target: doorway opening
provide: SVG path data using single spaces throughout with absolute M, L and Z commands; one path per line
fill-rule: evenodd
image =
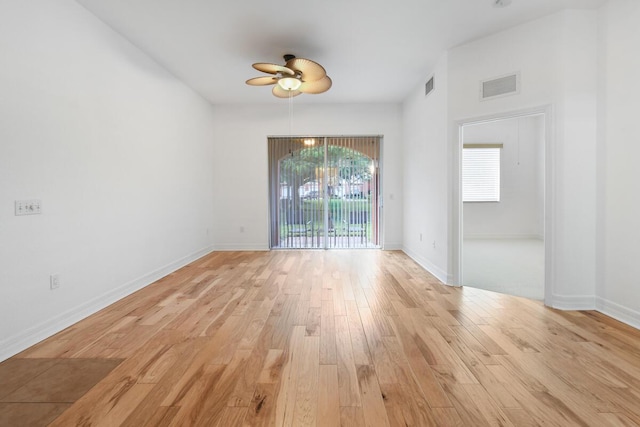
M 460 127 L 460 217 L 459 284 L 543 301 L 546 293 L 546 214 L 547 164 L 546 159 L 547 131 L 545 111 L 540 111 L 462 123 Z
M 270 228 L 270 248 L 275 249 L 380 248 L 380 136 L 334 137 L 307 136 L 303 137 L 268 137 L 269 165 Z

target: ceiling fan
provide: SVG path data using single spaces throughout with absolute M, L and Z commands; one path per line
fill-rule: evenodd
M 275 85 L 272 90 L 274 96 L 282 98 L 287 98 L 296 96 L 302 93 L 311 94 L 317 94 L 325 92 L 332 86 L 332 82 L 325 70 L 321 65 L 308 59 L 301 58 L 297 58 L 293 55 L 284 55 L 285 66 L 269 63 L 255 63 L 251 66 L 257 70 L 272 75 L 253 78 L 246 81 L 247 85 L 258 86 Z

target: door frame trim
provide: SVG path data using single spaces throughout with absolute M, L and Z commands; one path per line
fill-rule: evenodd
M 451 201 L 450 208 L 451 218 L 449 230 L 449 240 L 451 244 L 449 248 L 450 272 L 448 283 L 457 286 L 462 286 L 463 273 L 462 269 L 463 261 L 462 249 L 463 245 L 463 212 L 462 193 L 461 189 L 463 129 L 464 125 L 479 124 L 508 119 L 537 115 L 543 115 L 545 140 L 544 145 L 544 176 L 545 180 L 544 185 L 544 271 L 544 301 L 547 306 L 551 303 L 554 288 L 555 268 L 554 258 L 555 248 L 555 219 L 553 214 L 555 205 L 555 164 L 552 152 L 554 145 L 554 109 L 552 103 L 534 107 L 454 120 L 452 132 L 450 186 Z

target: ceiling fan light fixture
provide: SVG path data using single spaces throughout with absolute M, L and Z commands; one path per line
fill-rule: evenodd
M 295 77 L 283 77 L 278 80 L 278 85 L 283 89 L 289 91 L 294 91 L 298 89 L 301 85 L 302 82 L 297 78 Z
M 254 63 L 253 68 L 257 70 L 272 75 L 252 78 L 246 81 L 246 84 L 253 86 L 264 86 L 273 85 L 272 94 L 279 98 L 289 98 L 294 97 L 303 93 L 308 94 L 318 94 L 323 93 L 330 89 L 332 85 L 332 81 L 326 73 L 326 70 L 319 64 L 311 60 L 303 58 L 297 58 L 293 55 L 288 54 L 284 55 L 285 65 L 281 65 L 268 63 Z

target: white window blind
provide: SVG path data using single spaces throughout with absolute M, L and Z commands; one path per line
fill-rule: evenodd
M 463 149 L 462 181 L 463 185 L 463 202 L 496 202 L 500 201 L 500 157 L 502 144 L 464 144 Z

